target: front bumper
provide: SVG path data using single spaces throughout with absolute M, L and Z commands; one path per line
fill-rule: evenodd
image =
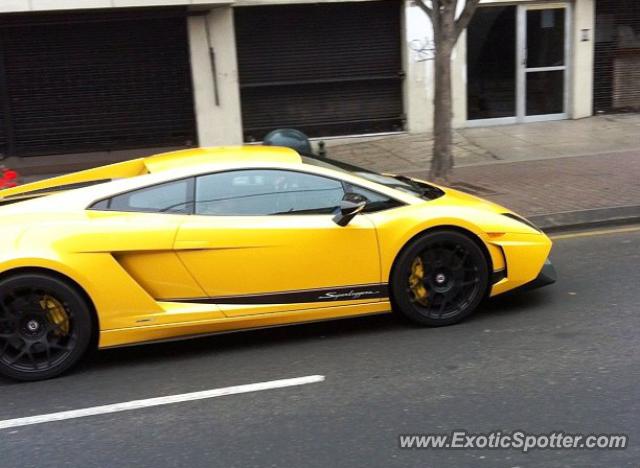
M 557 280 L 557 273 L 555 268 L 551 261 L 547 258 L 538 276 L 534 280 L 519 287 L 513 291 L 526 291 L 543 287 L 555 283 Z

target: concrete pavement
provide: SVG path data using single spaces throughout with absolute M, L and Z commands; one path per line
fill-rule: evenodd
M 552 256 L 560 274 L 557 285 L 488 302 L 477 314 L 457 326 L 435 329 L 414 328 L 388 315 L 219 336 L 191 341 L 101 352 L 80 369 L 59 379 L 22 385 L 0 379 L 0 420 L 91 406 L 313 374 L 327 376 L 323 383 L 71 420 L 0 431 L 1 466 L 45 468 L 51 466 L 83 467 L 129 466 L 214 468 L 253 467 L 494 467 L 598 468 L 608 466 L 635 468 L 640 457 L 640 408 L 637 396 L 640 320 L 636 289 L 640 244 L 640 230 L 556 240 Z M 625 433 L 631 438 L 627 450 L 538 450 L 523 454 L 515 450 L 400 450 L 398 434 L 451 431 L 459 428 L 474 432 L 519 430 L 541 433 L 559 430 L 574 433 Z
M 456 167 L 543 160 L 590 155 L 640 151 L 640 114 L 618 114 L 601 116 L 583 119 L 459 129 L 454 132 L 454 151 Z M 406 134 L 396 134 L 361 140 L 340 139 L 326 141 L 330 157 L 380 171 L 416 171 L 429 169 L 433 137 L 429 134 L 410 135 Z
M 632 152 L 624 152 L 507 163 L 487 165 L 456 167 L 453 173 L 452 185 L 503 204 L 527 216 L 538 216 L 559 213 L 640 205 L 640 150 Z M 416 176 L 429 177 L 427 173 L 423 171 L 411 173 Z

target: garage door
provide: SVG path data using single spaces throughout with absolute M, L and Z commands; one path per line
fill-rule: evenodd
M 401 41 L 400 10 L 402 3 L 394 0 L 381 1 L 235 8 L 235 12 L 244 133 L 246 141 L 260 140 L 270 130 L 280 127 L 295 127 L 313 136 L 357 134 L 402 130 L 403 126 Z
M 7 155 L 8 151 L 6 138 L 5 131 L 5 124 L 4 119 L 2 113 L 0 113 L 0 160 L 3 156 Z
M 9 105 L 2 118 L 11 124 L 5 126 L 11 135 L 8 152 L 19 156 L 150 147 L 194 145 L 196 139 L 191 86 L 190 66 L 185 12 L 181 10 L 137 11 L 124 12 L 6 16 L 0 17 L 0 35 Z
M 5 75 L 4 68 L 3 44 L 0 41 L 0 159 L 8 154 L 7 134 L 6 130 L 8 121 L 4 118 L 8 111 L 9 107 L 8 106 L 9 102 L 8 99 L 6 82 L 4 81 Z
M 640 3 L 636 0 L 597 0 L 596 5 L 596 34 L 594 72 L 594 112 L 626 111 L 640 111 Z

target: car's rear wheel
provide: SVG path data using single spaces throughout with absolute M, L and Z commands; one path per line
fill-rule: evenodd
M 457 231 L 443 230 L 430 232 L 412 241 L 403 251 L 394 266 L 391 281 L 391 292 L 394 308 L 411 321 L 422 325 L 433 326 L 441 326 L 453 324 L 465 318 L 475 310 L 486 294 L 489 275 L 488 262 L 482 249 L 476 242 L 466 235 Z
M 91 312 L 85 300 L 74 287 L 57 278 L 41 274 L 20 274 L 0 280 L 0 374 L 18 380 L 29 381 L 45 379 L 57 376 L 78 362 L 85 353 L 91 341 L 93 327 Z

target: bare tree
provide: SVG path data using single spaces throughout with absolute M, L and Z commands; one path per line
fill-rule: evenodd
M 452 118 L 453 114 L 451 61 L 453 50 L 462 32 L 466 29 L 481 0 L 415 0 L 415 2 L 430 18 L 433 28 L 435 55 L 434 67 L 435 79 L 434 114 L 434 143 L 430 177 L 434 181 L 447 181 L 453 167 L 452 140 Z M 460 15 L 457 16 L 458 2 L 462 2 Z

